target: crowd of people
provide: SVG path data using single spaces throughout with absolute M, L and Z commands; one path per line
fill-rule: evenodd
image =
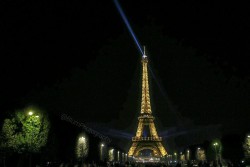
M 170 162 L 145 162 L 147 163 L 139 162 L 128 161 L 126 162 L 118 162 L 114 161 L 110 162 L 110 161 L 105 162 L 103 161 L 87 163 L 49 163 L 39 166 L 35 166 L 38 167 L 245 167 L 246 165 L 242 163 L 232 163 L 232 162 L 228 160 L 229 161 L 222 161 L 224 162 L 216 161 L 190 161 Z

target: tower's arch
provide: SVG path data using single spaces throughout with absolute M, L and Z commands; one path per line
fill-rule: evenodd
M 135 151 L 135 156 L 139 156 L 141 151 L 146 150 L 151 150 L 153 154 L 152 156 L 159 157 L 161 156 L 161 152 L 160 151 L 156 146 L 152 145 L 145 146 L 143 145 L 141 146 L 139 146 Z

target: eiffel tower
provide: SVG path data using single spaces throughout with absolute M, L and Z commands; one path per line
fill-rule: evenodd
M 136 135 L 135 137 L 132 137 L 132 145 L 129 150 L 128 155 L 128 156 L 132 156 L 136 157 L 140 156 L 140 152 L 144 150 L 151 150 L 152 152 L 151 156 L 157 157 L 161 157 L 167 155 L 167 153 L 162 143 L 162 138 L 158 136 L 158 134 L 155 127 L 154 120 L 152 113 L 150 101 L 149 87 L 148 76 L 148 59 L 145 53 L 145 47 L 144 49 L 144 53 L 142 59 L 142 66 L 143 70 L 142 77 L 142 89 L 141 110 L 140 115 L 138 118 L 139 121 L 137 130 Z M 145 136 L 144 132 L 147 128 L 149 131 L 149 135 Z

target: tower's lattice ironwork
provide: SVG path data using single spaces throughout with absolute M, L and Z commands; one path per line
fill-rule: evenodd
M 132 138 L 132 145 L 129 150 L 128 155 L 131 156 L 139 156 L 140 151 L 147 149 L 152 150 L 153 156 L 160 157 L 167 155 L 167 153 L 162 143 L 162 138 L 158 136 L 154 122 L 154 118 L 152 114 L 151 106 L 150 101 L 149 87 L 148 76 L 148 59 L 145 53 L 145 48 L 144 50 L 144 54 L 142 58 L 142 85 L 141 108 L 140 115 L 138 118 L 139 121 L 137 129 L 136 136 Z M 143 132 L 146 127 L 147 125 L 150 133 L 146 136 L 143 135 Z

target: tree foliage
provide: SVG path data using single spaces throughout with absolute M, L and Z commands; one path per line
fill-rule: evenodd
M 250 134 L 247 134 L 247 135 L 243 144 L 243 146 L 245 157 L 246 159 L 250 160 Z
M 82 160 L 86 158 L 88 154 L 89 148 L 88 137 L 87 139 L 86 135 L 83 136 L 85 137 L 81 136 L 77 139 L 76 150 L 76 156 L 78 160 Z
M 8 118 L 4 120 L 4 123 L 2 129 L 2 134 L 4 141 L 3 143 L 2 141 L 2 147 L 10 149 L 16 152 L 39 152 L 42 147 L 46 145 L 48 137 L 49 129 L 50 126 L 49 121 L 46 115 L 41 111 L 37 109 L 29 115 L 30 110 L 26 109 L 22 110 L 20 110 L 15 112 L 12 118 Z

